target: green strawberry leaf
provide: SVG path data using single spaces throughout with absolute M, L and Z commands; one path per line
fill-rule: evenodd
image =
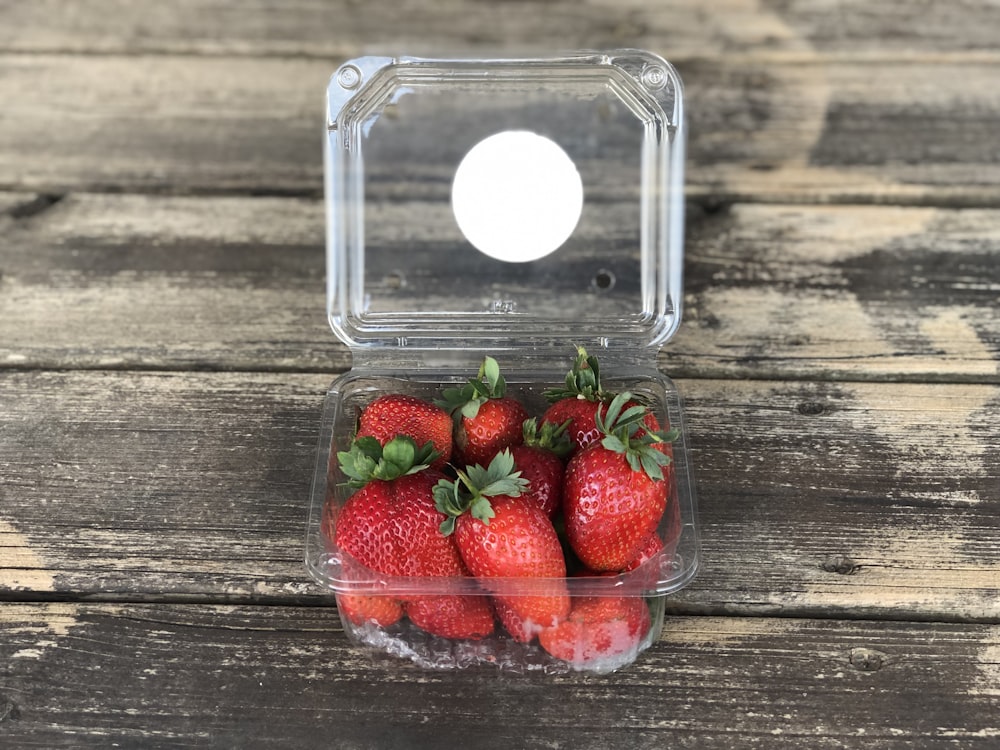
M 540 448 L 550 452 L 561 458 L 567 457 L 573 450 L 575 446 L 567 433 L 568 428 L 573 419 L 568 419 L 560 424 L 544 422 L 539 429 L 536 418 L 530 418 L 525 420 L 522 426 L 523 443 L 527 446 Z
M 504 395 L 503 393 L 497 393 L 498 389 L 505 391 L 505 382 L 501 374 L 498 362 L 492 357 L 486 356 L 480 369 L 479 374 L 480 381 L 485 378 L 490 394 L 496 397 L 500 397 Z
M 381 457 L 382 447 L 375 437 L 362 437 L 354 441 L 349 451 L 338 452 L 337 457 L 342 471 L 348 478 L 348 485 L 355 488 L 360 488 L 373 478 L 376 466 Z
M 663 456 L 656 450 L 639 454 L 639 460 L 641 465 L 641 469 L 654 481 L 660 481 L 664 478 L 662 470 L 658 462 L 652 456 L 657 455 Z
M 618 424 L 640 424 L 648 413 L 647 407 L 640 405 L 633 405 L 621 413 L 618 418 Z
M 617 453 L 625 454 L 627 451 L 627 446 L 617 435 L 607 435 L 602 439 L 601 444 L 607 449 Z
M 505 449 L 497 454 L 485 471 L 476 475 L 479 483 L 474 486 L 480 495 L 489 497 L 503 495 L 518 496 L 528 488 L 528 480 L 521 478 L 521 471 L 515 471 L 515 462 L 511 450 Z
M 494 358 L 487 356 L 480 367 L 476 377 L 468 380 L 462 387 L 450 387 L 442 390 L 442 398 L 435 400 L 435 404 L 446 410 L 457 420 L 460 416 L 469 419 L 475 418 L 481 405 L 490 399 L 504 397 L 506 390 L 506 383 L 500 372 L 499 364 Z
M 470 511 L 473 517 L 482 521 L 488 525 L 490 520 L 495 517 L 495 513 L 489 500 L 486 497 L 480 496 L 473 500 L 470 506 Z
M 381 458 L 383 450 L 382 446 L 376 438 L 371 436 L 357 438 L 352 446 L 351 453 L 356 455 L 359 458 L 367 458 L 376 462 Z
M 374 437 L 361 437 L 352 444 L 350 451 L 338 452 L 337 457 L 342 471 L 348 478 L 347 484 L 354 488 L 361 488 L 374 479 L 391 481 L 405 475 L 413 474 L 428 468 L 440 454 L 434 449 L 433 443 L 429 441 L 419 448 L 411 437 L 399 434 L 382 447 Z
M 496 481 L 505 477 L 509 476 L 514 469 L 514 459 L 510 450 L 506 449 L 497 453 L 490 463 L 486 471 L 486 478 L 487 484 L 491 484 Z
M 487 400 L 482 398 L 473 398 L 472 400 L 468 400 L 464 405 L 462 405 L 459 411 L 462 416 L 467 419 L 473 419 L 478 415 L 481 405 Z
M 486 497 L 501 496 L 505 495 L 512 497 L 520 496 L 528 487 L 529 481 L 520 477 L 520 472 L 516 472 L 509 477 L 495 481 L 480 490 L 481 494 Z
M 659 438 L 662 442 L 671 443 L 675 442 L 680 436 L 680 430 L 676 428 L 669 429 L 670 430 L 660 434 Z
M 610 432 L 614 431 L 616 423 L 627 400 L 628 393 L 623 393 L 614 397 L 602 415 L 599 407 L 596 416 L 596 420 L 598 427 L 604 431 Z
M 582 346 L 577 346 L 577 353 L 573 366 L 566 376 L 564 388 L 555 388 L 546 390 L 543 394 L 549 401 L 553 403 L 562 399 L 580 397 L 594 402 L 607 400 L 608 396 L 601 390 L 599 364 L 596 357 L 588 355 L 586 351 Z
M 441 479 L 432 490 L 432 495 L 435 501 L 435 506 L 438 511 L 451 518 L 455 518 L 466 510 L 467 506 L 460 493 L 461 484 L 457 481 L 451 481 L 447 479 Z
M 460 476 L 465 480 L 464 483 L 466 487 L 483 487 L 488 485 L 492 480 L 489 475 L 488 470 L 480 465 L 476 464 L 466 467 L 465 472 L 459 472 Z
M 634 451 L 629 451 L 624 454 L 630 468 L 635 472 L 643 471 L 643 468 L 639 454 Z
M 664 442 L 672 442 L 680 434 L 675 429 L 662 435 L 645 430 L 645 418 L 648 413 L 648 407 L 641 405 L 635 405 L 625 408 L 627 403 L 635 398 L 630 393 L 624 392 L 614 397 L 603 416 L 599 411 L 596 420 L 598 428 L 605 434 L 601 441 L 601 445 L 608 450 L 624 455 L 629 466 L 635 472 L 643 472 L 654 481 L 662 481 L 664 477 L 663 468 L 671 463 L 671 458 L 657 449 L 655 445 Z
M 440 529 L 446 535 L 453 532 L 456 518 L 467 512 L 487 524 L 495 515 L 489 498 L 502 495 L 517 496 L 526 490 L 529 484 L 527 480 L 522 478 L 519 471 L 514 471 L 514 459 L 508 449 L 496 455 L 488 467 L 473 465 L 464 470 L 456 469 L 457 478 L 454 482 L 443 478 L 434 486 L 433 493 L 436 509 L 450 518 L 452 523 L 442 522 Z
M 400 440 L 394 439 L 388 443 L 383 449 L 382 459 L 400 471 L 405 472 L 407 468 L 413 465 L 416 454 L 416 444 L 411 440 Z

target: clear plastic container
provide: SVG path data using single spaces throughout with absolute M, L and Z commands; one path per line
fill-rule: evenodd
M 345 62 L 330 79 L 325 149 L 329 321 L 336 334 L 352 348 L 353 368 L 331 385 L 325 404 L 306 540 L 306 565 L 313 578 L 338 596 L 387 597 L 404 603 L 425 596 L 517 596 L 547 584 L 535 578 L 393 577 L 366 568 L 333 543 L 338 512 L 353 492 L 337 465 L 336 454 L 351 444 L 360 411 L 380 395 L 399 393 L 433 400 L 476 375 L 485 354 L 497 358 L 512 395 L 537 417 L 548 407 L 542 391 L 562 384 L 580 345 L 599 358 L 604 389 L 638 394 L 663 426 L 677 429 L 668 504 L 657 531 L 665 548 L 630 573 L 560 578 L 573 602 L 617 602 L 641 614 L 642 629 L 596 655 L 557 658 L 533 638 L 527 643 L 512 637 L 498 620 L 491 636 L 457 641 L 427 633 L 405 617 L 387 626 L 341 616 L 350 640 L 430 667 L 451 668 L 486 662 L 514 671 L 609 671 L 629 664 L 656 639 L 662 626 L 665 596 L 688 584 L 700 562 L 695 500 L 680 396 L 671 380 L 656 369 L 657 352 L 679 326 L 682 288 L 684 123 L 680 81 L 671 65 L 647 51 L 581 52 L 547 59 L 461 60 L 367 57 Z

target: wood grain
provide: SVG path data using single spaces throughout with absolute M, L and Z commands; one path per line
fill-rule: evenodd
M 1000 741 L 1000 239 L 999 6 L 992 0 L 947 3 L 847 0 L 676 0 L 361 2 L 354 0 L 203 2 L 196 0 L 0 0 L 0 506 L 0 747 L 597 748 L 992 750 Z M 544 54 L 558 49 L 626 47 L 657 50 L 677 65 L 685 82 L 689 124 L 684 324 L 657 360 L 684 395 L 702 530 L 701 572 L 691 585 L 670 598 L 661 638 L 629 668 L 607 676 L 436 672 L 356 650 L 346 640 L 331 598 L 308 579 L 301 555 L 323 393 L 352 360 L 325 321 L 321 140 L 325 81 L 342 60 L 361 54 Z M 450 292 L 440 273 L 406 286 L 397 271 L 443 238 L 426 206 L 448 197 L 451 172 L 415 154 L 395 169 L 372 164 L 369 187 L 382 226 L 369 267 L 373 292 L 398 304 L 417 292 L 428 306 Z M 578 289 L 608 262 L 601 243 L 623 244 L 619 183 L 609 174 L 587 228 L 596 251 L 569 262 L 557 283 Z M 610 270 L 627 290 L 634 259 Z
M 326 321 L 323 210 L 320 202 L 269 198 L 153 199 L 146 196 L 71 195 L 24 219 L 0 214 L 0 226 L 8 240 L 0 250 L 0 362 L 10 367 L 83 367 L 308 369 L 327 372 L 345 370 L 350 360 L 345 347 L 337 342 Z M 31 203 L 30 197 L 5 194 L 13 209 Z
M 998 386 L 682 380 L 703 532 L 703 564 L 697 580 L 667 603 L 674 613 L 721 613 L 992 621 L 1000 617 L 1000 433 L 993 417 L 1000 402 Z M 268 602 L 318 602 L 323 594 L 305 575 L 302 547 L 322 397 L 329 380 L 325 375 L 214 373 L 58 372 L 0 371 L 3 399 L 0 419 L 0 590 L 6 598 L 26 600 L 41 596 Z
M 7 54 L 0 54 L 0 95 L 8 104 L 8 116 L 0 121 L 0 189 L 48 191 L 114 191 L 320 195 L 322 188 L 321 134 L 324 89 L 337 60 L 308 58 Z M 998 63 L 988 61 L 884 63 L 874 70 L 867 63 L 788 63 L 718 58 L 677 63 L 685 83 L 689 123 L 688 192 L 700 200 L 731 201 L 940 204 L 960 206 L 1000 206 L 1000 175 L 993 122 L 1000 103 L 994 82 Z M 393 181 L 384 188 L 396 196 L 413 197 L 447 188 L 451 176 L 415 171 L 418 179 Z
M 6 23 L 0 26 L 0 49 L 23 52 L 232 55 L 349 57 L 371 50 L 413 50 L 422 54 L 495 48 L 506 50 L 631 46 L 658 48 L 677 58 L 751 55 L 765 57 L 813 54 L 880 60 L 933 54 L 966 55 L 995 53 L 995 38 L 991 31 L 1000 19 L 996 6 L 987 0 L 965 1 L 959 4 L 922 4 L 916 8 L 905 0 L 884 0 L 876 4 L 855 0 L 833 4 L 819 0 L 719 0 L 710 9 L 695 0 L 676 0 L 667 5 L 633 0 L 591 0 L 585 4 L 564 0 L 510 0 L 501 4 L 450 0 L 428 3 L 353 2 L 349 0 L 298 0 L 291 7 L 264 0 L 249 0 L 232 7 L 225 3 L 204 4 L 193 0 L 166 0 L 151 7 L 137 0 L 83 0 L 70 7 L 56 0 L 37 0 L 31 3 L 7 3 L 2 9 Z
M 286 370 L 339 372 L 349 367 L 350 356 L 325 322 L 323 204 L 304 199 L 73 194 L 55 202 L 19 193 L 0 193 L 0 227 L 7 241 L 0 247 L 0 364 L 9 367 Z M 685 274 L 685 320 L 677 337 L 665 346 L 659 363 L 671 374 L 689 377 L 733 377 L 996 382 L 1000 373 L 1000 327 L 997 212 L 992 210 L 737 204 L 711 213 L 689 206 Z M 372 293 L 386 300 L 402 294 L 390 283 L 400 268 L 409 268 L 417 251 L 440 240 L 423 202 L 394 202 L 380 207 L 380 222 L 413 230 L 386 234 L 370 256 Z M 557 283 L 586 290 L 608 259 L 583 255 L 567 266 Z M 448 302 L 450 277 L 432 275 L 405 290 L 425 307 Z M 595 253 L 621 238 L 595 227 Z M 606 227 L 616 226 L 614 203 L 602 208 Z M 627 268 L 611 265 L 626 284 Z
M 669 620 L 659 641 L 630 668 L 607 676 L 504 675 L 487 668 L 432 673 L 386 657 L 373 658 L 348 646 L 332 608 L 102 604 L 9 605 L 0 610 L 0 652 L 5 674 L 0 691 L 0 738 L 13 747 L 151 746 L 155 747 L 440 748 L 443 744 L 474 748 L 540 747 L 723 748 L 933 748 L 992 749 L 1000 732 L 997 722 L 1000 634 L 995 626 L 737 618 L 676 618 Z

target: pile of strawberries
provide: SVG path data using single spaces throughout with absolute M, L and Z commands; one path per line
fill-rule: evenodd
M 580 668 L 635 651 L 650 629 L 650 612 L 642 595 L 569 596 L 568 577 L 613 576 L 632 571 L 676 541 L 657 534 L 672 493 L 671 433 L 664 433 L 650 408 L 629 393 L 609 393 L 601 387 L 598 361 L 580 347 L 564 386 L 544 392 L 551 406 L 536 420 L 519 400 L 509 395 L 497 361 L 487 356 L 477 375 L 461 387 L 444 389 L 436 403 L 400 393 L 379 396 L 361 411 L 351 449 L 337 454 L 340 470 L 354 491 L 343 505 L 328 503 L 322 530 L 341 552 L 346 576 L 358 564 L 388 576 L 474 577 L 481 593 L 390 595 L 337 594 L 338 607 L 349 622 L 388 628 L 404 618 L 432 635 L 453 639 L 482 639 L 501 627 L 511 639 L 525 643 L 536 640 L 549 653 Z M 678 508 L 671 508 L 670 537 L 679 532 Z M 510 587 L 512 577 L 522 583 L 516 590 Z

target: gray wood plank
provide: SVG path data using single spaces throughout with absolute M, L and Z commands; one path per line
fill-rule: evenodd
M 607 676 L 498 674 L 487 668 L 430 673 L 390 657 L 372 658 L 348 646 L 332 608 L 251 607 L 62 603 L 6 606 L 0 610 L 0 657 L 4 666 L 0 695 L 0 737 L 9 747 L 235 747 L 442 748 L 572 747 L 577 748 L 819 748 L 895 750 L 962 747 L 977 750 L 995 747 L 998 735 L 1000 633 L 995 626 L 690 617 L 669 620 L 659 641 L 632 666 Z
M 995 382 L 1000 371 L 1000 310 L 995 303 L 1000 289 L 999 249 L 992 211 L 853 207 L 775 207 L 736 205 L 729 210 L 706 215 L 690 211 L 685 272 L 686 324 L 665 348 L 662 367 L 719 376 L 807 377 L 928 382 L 940 380 Z
M 993 122 L 1000 104 L 996 81 L 998 60 L 888 62 L 884 63 L 734 59 L 720 57 L 679 62 L 689 103 L 688 190 L 693 197 L 713 201 L 931 203 L 961 206 L 1000 206 L 1000 175 Z M 322 188 L 321 138 L 324 90 L 336 59 L 145 55 L 51 55 L 0 53 L 0 94 L 9 115 L 0 121 L 0 189 L 64 192 L 76 190 L 196 193 L 239 192 L 317 196 Z M 416 197 L 448 189 L 451 176 L 413 164 L 406 171 L 412 179 L 388 178 L 382 189 L 397 197 Z
M 695 0 L 677 0 L 668 4 L 637 0 L 596 0 L 583 4 L 562 0 L 515 0 L 499 4 L 444 0 L 432 4 L 358 3 L 347 0 L 299 0 L 293 6 L 272 0 L 248 0 L 237 5 L 200 3 L 195 0 L 166 0 L 151 7 L 136 0 L 81 0 L 70 7 L 58 0 L 36 0 L 30 3 L 9 2 L 1 8 L 5 22 L 0 28 L 0 49 L 23 52 L 100 53 L 155 53 L 350 56 L 372 48 L 434 53 L 481 49 L 551 49 L 626 46 L 658 47 L 680 58 L 722 55 L 788 56 L 809 52 L 878 60 L 933 53 L 965 54 L 996 51 L 992 30 L 1000 20 L 996 6 L 987 0 L 915 6 L 903 0 L 884 0 L 876 4 L 855 0 L 833 4 L 819 0 L 721 0 L 708 9 Z
M 689 587 L 667 601 L 671 612 L 995 621 L 1000 617 L 1000 434 L 995 417 L 1000 397 L 998 385 L 903 384 L 682 380 L 703 533 L 702 571 Z M 322 396 L 330 378 L 322 375 L 233 373 L 56 372 L 0 370 L 0 597 L 24 600 L 49 597 L 256 602 L 318 602 L 324 593 L 308 580 L 301 556 Z
M 0 344 L 0 367 L 181 368 L 341 371 L 350 365 L 349 353 L 331 331 L 325 318 L 324 220 L 322 202 L 304 199 L 73 194 L 54 203 L 32 194 L 0 193 Z M 852 206 L 824 207 L 739 204 L 710 213 L 690 205 L 686 248 L 684 321 L 677 336 L 664 347 L 659 363 L 670 373 L 683 376 L 997 382 L 1000 362 L 1000 308 L 994 303 L 1000 286 L 996 211 Z M 412 231 L 388 235 L 369 259 L 374 294 L 386 298 L 403 293 L 391 287 L 392 275 L 414 263 L 414 252 L 440 239 L 424 203 L 402 201 L 383 206 L 380 221 Z M 595 272 L 608 265 L 595 241 L 595 258 L 582 255 L 561 274 L 563 283 L 588 289 Z M 429 277 L 403 291 L 421 295 L 421 306 L 450 295 L 449 278 Z M 608 203 L 594 237 L 611 242 L 621 239 L 599 228 L 615 225 L 616 206 Z

